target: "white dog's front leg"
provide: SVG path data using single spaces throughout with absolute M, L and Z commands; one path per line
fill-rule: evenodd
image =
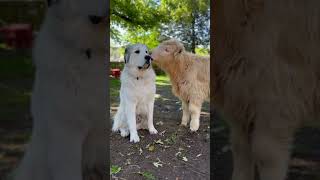
M 84 140 L 86 133 L 81 129 L 73 128 L 72 125 L 63 123 L 59 124 L 58 123 L 54 123 L 49 131 L 48 148 L 48 160 L 49 170 L 52 176 L 52 180 L 61 180 L 82 179 L 82 144 Z
M 131 102 L 127 102 L 126 107 L 126 115 L 129 129 L 130 135 L 130 142 L 134 142 L 135 143 L 140 141 L 137 130 L 136 119 L 136 104 Z
M 157 134 L 158 132 L 155 128 L 153 122 L 153 115 L 154 105 L 154 101 L 153 101 L 149 103 L 148 106 L 148 125 L 149 133 L 152 134 Z

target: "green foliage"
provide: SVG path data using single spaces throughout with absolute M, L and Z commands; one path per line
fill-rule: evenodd
M 0 52 L 1 53 L 0 70 L 0 79 L 18 79 L 22 77 L 33 77 L 34 71 L 34 67 L 32 63 L 31 56 L 29 55 L 25 55 L 16 53 L 6 52 Z
M 121 28 L 127 29 L 130 31 L 135 32 L 136 30 L 141 28 L 146 31 L 150 29 L 159 25 L 164 18 L 164 14 L 161 12 L 159 10 L 157 1 L 151 0 L 110 0 L 111 19 L 110 17 L 111 23 L 111 35 L 114 40 L 119 40 L 120 32 L 118 29 Z
M 152 173 L 148 172 L 144 172 L 140 174 L 147 180 L 155 180 L 156 179 L 154 175 Z
M 169 77 L 165 75 L 157 75 L 156 78 L 156 85 L 159 86 L 164 86 L 171 85 Z
M 161 33 L 162 35 L 176 38 L 184 42 L 186 49 L 190 51 L 195 52 L 195 48 L 199 45 L 209 48 L 208 46 L 210 42 L 210 37 L 209 33 L 210 29 L 210 0 L 163 0 L 161 8 L 165 11 L 172 20 L 165 24 L 161 28 Z
M 127 42 L 134 43 L 142 43 L 147 45 L 149 49 L 155 48 L 159 43 L 158 40 L 159 35 L 160 35 L 159 31 L 155 28 L 151 29 L 147 31 L 141 28 L 136 28 L 136 30 L 134 31 L 128 31 L 128 32 L 124 37 L 124 38 Z
M 210 0 L 129 0 L 111 0 L 111 34 L 112 40 L 121 44 L 138 43 L 146 44 L 151 49 L 157 46 L 160 42 L 162 40 L 170 38 L 177 38 L 185 44 L 187 50 L 201 54 L 205 54 L 209 51 L 203 50 L 209 48 L 209 34 Z M 200 45 L 203 49 L 197 49 Z
M 210 54 L 209 49 L 197 47 L 195 50 L 195 53 L 203 56 L 208 56 Z
M 120 172 L 122 168 L 121 167 L 116 165 L 112 165 L 110 169 L 110 174 L 113 175 L 114 175 Z

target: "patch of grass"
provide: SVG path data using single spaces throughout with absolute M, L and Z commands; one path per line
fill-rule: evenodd
M 122 169 L 121 167 L 116 165 L 112 165 L 110 169 L 110 174 L 113 175 L 114 175 L 120 172 Z
M 110 78 L 109 77 L 110 92 L 110 97 L 117 97 L 119 96 L 119 92 L 121 83 L 120 84 L 120 79 Z
M 175 144 L 177 140 L 177 136 L 176 132 L 175 132 L 170 135 L 171 136 L 166 139 L 164 141 L 170 145 L 171 145 Z
M 110 90 L 110 95 L 111 99 L 114 98 L 115 98 L 119 96 L 120 85 L 121 87 L 120 79 L 112 78 L 110 76 L 109 80 Z M 164 75 L 158 75 L 160 76 L 156 76 L 156 85 L 159 86 L 167 86 L 171 85 L 170 82 L 169 77 Z
M 21 112 L 21 110 L 25 111 L 28 109 L 30 100 L 30 93 L 22 92 L 14 90 L 8 87 L 0 86 L 0 100 L 1 98 L 0 105 L 1 109 L 0 110 L 0 116 L 2 120 L 6 120 L 15 119 L 15 117 L 19 116 L 20 114 L 16 112 Z
M 0 64 L 0 80 L 3 79 L 13 79 L 28 78 L 33 77 L 34 71 L 34 67 L 32 61 L 31 55 L 26 55 L 21 53 L 7 52 L 0 51 L 0 57 L 1 55 Z
M 152 173 L 148 172 L 141 172 L 143 173 L 139 173 L 147 180 L 155 180 L 156 179 L 154 175 Z
M 171 85 L 169 77 L 165 75 L 160 75 L 156 76 L 156 85 L 159 86 L 167 86 Z

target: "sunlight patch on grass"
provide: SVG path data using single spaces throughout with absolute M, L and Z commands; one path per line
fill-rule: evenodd
M 157 76 L 156 77 L 156 85 L 163 86 L 171 85 L 169 77 L 165 75 L 159 75 Z
M 120 79 L 110 78 L 109 77 L 110 92 L 110 97 L 118 97 L 119 95 L 120 86 L 121 82 L 120 84 Z

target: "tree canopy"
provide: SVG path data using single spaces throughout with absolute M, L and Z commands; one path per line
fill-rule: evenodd
M 188 50 L 202 54 L 208 53 L 210 39 L 209 35 L 210 25 L 210 0 L 130 0 L 110 0 L 111 9 L 111 36 L 112 40 L 122 44 L 133 43 L 145 43 L 149 48 L 153 48 L 157 46 L 161 40 L 172 38 L 176 38 L 183 42 Z

